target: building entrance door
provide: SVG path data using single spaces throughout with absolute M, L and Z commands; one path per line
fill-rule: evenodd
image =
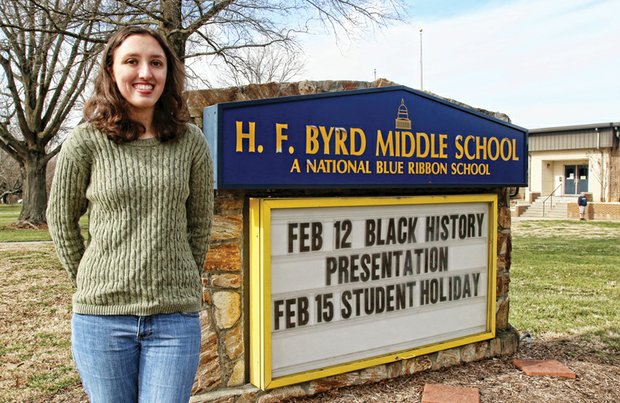
M 570 195 L 588 191 L 588 165 L 565 165 L 565 186 L 564 193 Z

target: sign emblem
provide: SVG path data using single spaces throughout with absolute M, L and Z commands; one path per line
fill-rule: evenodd
M 409 118 L 408 108 L 406 106 L 403 99 L 401 99 L 401 103 L 398 109 L 397 118 L 396 117 L 395 128 L 400 129 L 411 130 L 411 121 Z

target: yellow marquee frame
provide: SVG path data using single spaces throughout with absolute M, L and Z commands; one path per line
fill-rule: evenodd
M 312 380 L 415 357 L 480 341 L 495 338 L 496 282 L 497 208 L 497 194 L 473 194 L 471 195 L 344 198 L 340 197 L 328 198 L 251 198 L 249 211 L 250 231 L 250 377 L 251 383 L 262 389 L 270 389 Z M 271 209 L 333 207 L 405 205 L 468 203 L 484 202 L 488 204 L 488 269 L 486 330 L 481 333 L 419 347 L 406 351 L 402 351 L 290 375 L 272 378 L 271 347 L 271 313 L 270 309 L 271 291 L 271 233 Z

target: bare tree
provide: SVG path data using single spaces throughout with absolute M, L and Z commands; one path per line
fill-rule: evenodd
M 219 80 L 222 86 L 240 86 L 250 84 L 259 84 L 271 82 L 287 82 L 292 80 L 300 74 L 303 70 L 304 64 L 296 50 L 285 47 L 276 46 L 265 48 L 249 48 L 240 50 L 239 62 L 235 64 L 224 64 L 219 70 L 223 72 Z
M 286 49 L 289 54 L 298 51 L 297 44 L 300 34 L 322 30 L 333 33 L 338 37 L 343 35 L 352 36 L 369 28 L 380 27 L 401 19 L 401 13 L 404 9 L 403 0 L 192 0 L 120 0 L 116 1 L 105 1 L 96 12 L 90 14 L 86 12 L 80 17 L 105 24 L 128 25 L 145 25 L 158 29 L 185 64 L 192 87 L 211 86 L 211 82 L 205 78 L 200 66 L 206 62 L 219 65 L 228 64 L 228 71 L 246 71 L 246 50 L 251 49 L 257 54 L 263 49 L 275 46 Z
M 318 24 L 327 30 L 339 34 L 346 34 L 370 26 L 380 26 L 400 17 L 401 0 L 178 0 L 1 0 L 0 9 L 0 147 L 19 163 L 23 181 L 23 206 L 19 219 L 37 225 L 45 222 L 47 195 L 45 184 L 46 165 L 61 147 L 54 141 L 62 131 L 62 126 L 89 81 L 96 57 L 112 28 L 122 25 L 147 25 L 161 32 L 183 61 L 193 57 L 216 57 L 242 72 L 248 53 L 241 49 L 261 49 L 276 45 L 292 51 L 299 33 L 307 32 Z M 261 80 L 268 80 L 277 76 L 264 71 L 259 74 Z
M 600 185 L 601 193 L 601 201 L 606 202 L 610 200 L 610 179 L 612 178 L 610 174 L 611 168 L 611 155 L 600 151 L 590 151 L 586 153 L 590 165 L 589 174 L 595 178 Z
M 22 182 L 19 167 L 16 161 L 9 157 L 4 151 L 0 150 L 0 204 L 6 204 L 11 196 L 16 195 L 21 195 L 22 187 Z
M 262 48 L 277 44 L 290 44 L 295 42 L 297 35 L 319 25 L 332 33 L 346 34 L 372 26 L 379 26 L 400 18 L 399 14 L 403 9 L 402 0 L 213 0 L 209 1 L 187 0 L 123 0 L 114 2 L 107 2 L 94 14 L 88 17 L 106 23 L 149 25 L 158 28 L 182 60 L 199 56 L 215 56 L 223 58 L 229 63 L 235 63 L 245 56 L 237 51 L 247 48 Z
M 102 31 L 100 24 L 81 19 L 78 14 L 82 12 L 86 4 L 93 7 L 99 7 L 99 1 L 90 2 L 82 0 L 3 0 L 0 4 L 0 81 L 0 148 L 19 163 L 23 184 L 23 204 L 19 220 L 35 225 L 46 223 L 45 214 L 47 204 L 46 167 L 49 161 L 60 149 L 60 143 L 54 141 L 62 129 L 63 125 L 90 78 L 94 63 L 103 39 L 96 40 L 95 30 Z

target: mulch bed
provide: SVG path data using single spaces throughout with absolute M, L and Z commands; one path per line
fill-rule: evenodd
M 576 336 L 545 334 L 534 338 L 530 346 L 524 344 L 514 356 L 490 359 L 435 371 L 430 371 L 410 376 L 383 381 L 375 384 L 342 388 L 310 397 L 293 399 L 289 402 L 330 402 L 334 403 L 355 402 L 420 402 L 425 384 L 444 384 L 458 386 L 480 388 L 480 402 L 620 402 L 620 358 L 615 351 L 606 351 L 595 345 L 586 345 Z M 576 379 L 533 376 L 526 375 L 515 367 L 512 362 L 512 358 L 529 359 L 554 359 L 563 363 L 577 374 Z

